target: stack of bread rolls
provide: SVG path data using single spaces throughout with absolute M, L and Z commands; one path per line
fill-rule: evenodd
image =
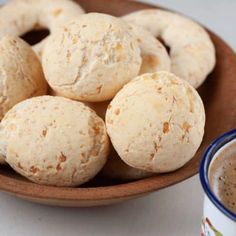
M 21 175 L 38 184 L 75 187 L 85 183 L 99 175 L 105 178 L 130 181 L 176 170 L 182 167 L 194 156 L 200 145 L 204 134 L 205 116 L 204 106 L 196 89 L 202 84 L 215 65 L 215 52 L 213 43 L 207 33 L 200 25 L 185 17 L 167 11 L 156 9 L 135 12 L 119 18 L 110 15 L 98 13 L 87 13 L 77 4 L 69 0 L 36 1 L 32 0 L 13 0 L 0 9 L 0 49 L 1 53 L 0 64 L 0 163 L 8 164 Z M 47 28 L 51 34 L 33 47 L 19 37 L 27 31 Z

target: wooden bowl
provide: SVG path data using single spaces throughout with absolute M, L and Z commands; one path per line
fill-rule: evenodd
M 145 179 L 127 183 L 99 180 L 91 182 L 84 186 L 77 188 L 70 188 L 43 186 L 32 183 L 23 178 L 18 175 L 8 167 L 0 167 L 0 189 L 4 191 L 25 199 L 45 204 L 65 206 L 75 206 L 79 207 L 84 206 L 104 205 L 119 202 L 128 199 L 135 198 L 159 189 L 164 188 L 184 180 L 198 173 L 199 164 L 203 152 L 213 139 L 225 132 L 236 127 L 236 101 L 235 97 L 236 85 L 236 57 L 234 53 L 226 43 L 212 32 L 209 32 L 216 48 L 217 64 L 213 72 L 199 90 L 201 96 L 205 105 L 207 121 L 206 120 L 205 136 L 202 145 L 193 159 L 182 168 L 172 173 L 158 175 Z M 87 12 L 93 11 L 107 13 L 118 16 L 137 10 L 145 8 L 155 8 L 146 4 L 128 1 L 112 0 L 101 0 L 97 1 L 93 0 L 77 0 Z

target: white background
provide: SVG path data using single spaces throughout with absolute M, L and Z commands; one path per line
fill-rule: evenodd
M 200 224 L 202 211 L 203 197 L 203 193 L 197 176 L 180 184 L 139 199 L 112 206 L 82 209 L 71 209 L 43 206 L 31 203 L 0 193 L 0 236 L 55 236 L 88 236 L 92 235 L 101 236 L 192 236 L 200 236 Z M 150 2 L 164 6 L 177 10 L 196 19 L 204 24 L 214 31 L 223 38 L 236 50 L 236 30 L 235 26 L 236 22 L 236 0 L 159 0 L 157 1 L 153 0 L 144 2 Z

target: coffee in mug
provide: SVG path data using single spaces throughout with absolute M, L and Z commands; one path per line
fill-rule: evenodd
M 229 210 L 235 214 L 236 214 L 236 142 L 234 141 L 230 143 L 217 155 L 215 157 L 211 162 L 208 175 L 210 185 L 211 189 L 216 196 L 225 207 Z
M 204 205 L 204 209 L 202 221 L 202 236 L 236 236 L 236 162 L 236 129 L 223 135 L 214 141 L 208 148 L 203 157 L 200 168 L 200 178 L 202 186 L 205 192 Z

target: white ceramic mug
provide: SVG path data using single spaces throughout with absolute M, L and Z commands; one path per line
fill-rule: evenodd
M 236 129 L 223 135 L 214 141 L 209 147 L 205 153 L 202 160 L 200 167 L 200 180 L 203 188 L 205 192 L 204 205 L 204 209 L 202 221 L 202 236 L 236 236 L 236 214 L 235 214 L 229 210 L 220 202 L 212 191 L 209 184 L 208 175 L 209 166 L 225 147 L 229 145 L 230 143 L 235 142 L 236 144 Z

